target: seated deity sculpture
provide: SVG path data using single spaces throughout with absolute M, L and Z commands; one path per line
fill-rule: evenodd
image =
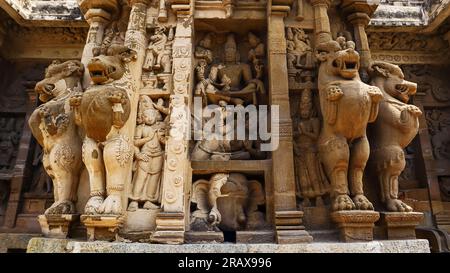
M 208 80 L 202 73 L 206 72 L 206 66 L 207 62 L 200 62 L 200 67 L 197 71 L 197 75 L 200 75 L 199 79 L 202 84 L 197 85 L 195 92 L 195 96 L 201 96 L 207 98 L 208 104 L 212 103 L 217 105 L 220 100 L 233 104 L 241 104 L 246 103 L 257 104 L 258 99 L 258 95 L 265 94 L 264 83 L 259 79 L 253 76 L 252 70 L 249 64 L 239 62 L 239 56 L 235 39 L 234 34 L 228 34 L 224 47 L 224 62 L 219 64 L 213 64 L 210 70 Z

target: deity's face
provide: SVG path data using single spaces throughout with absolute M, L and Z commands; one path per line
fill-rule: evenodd
M 232 48 L 226 48 L 225 51 L 225 62 L 230 63 L 235 63 L 236 61 L 236 49 Z
M 312 103 L 310 102 L 301 102 L 300 107 L 300 116 L 302 119 L 306 119 L 310 118 L 311 113 L 312 109 Z
M 152 109 L 150 109 L 143 112 L 142 117 L 143 122 L 147 125 L 152 125 L 156 123 L 157 118 L 156 111 Z
M 201 46 L 205 48 L 211 48 L 212 44 L 212 40 L 210 36 L 208 35 L 206 36 L 205 36 L 201 42 Z
M 255 47 L 259 44 L 259 40 L 256 36 L 252 35 L 249 35 L 249 42 L 251 46 L 251 47 Z

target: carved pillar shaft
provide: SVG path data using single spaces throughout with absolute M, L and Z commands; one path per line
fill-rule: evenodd
M 326 42 L 332 39 L 331 34 L 329 18 L 327 12 L 330 2 L 329 0 L 311 0 L 311 5 L 313 6 L 314 14 L 314 23 L 315 37 L 316 45 L 323 42 Z
M 82 57 L 81 62 L 86 66 L 93 56 L 92 50 L 97 46 L 99 46 L 102 42 L 104 30 L 111 17 L 110 13 L 102 9 L 95 8 L 91 8 L 85 13 L 85 18 L 90 25 L 86 43 L 84 48 Z M 90 83 L 90 78 L 89 73 L 86 68 L 84 73 L 83 82 L 83 88 L 89 87 Z
M 136 125 L 137 111 L 139 99 L 139 88 L 141 84 L 142 68 L 145 57 L 146 46 L 147 42 L 146 33 L 146 26 L 147 8 L 148 0 L 132 0 L 131 3 L 131 10 L 125 37 L 124 45 L 136 52 L 136 59 L 128 64 L 128 66 L 132 80 L 132 90 L 127 91 L 130 99 L 132 112 L 131 110 L 130 116 L 125 125 L 121 130 L 127 135 L 129 140 L 132 140 L 134 135 Z M 132 162 L 131 160 L 123 171 L 128 173 L 128 177 L 127 181 L 132 181 Z M 128 199 L 128 189 L 131 185 L 131 183 L 125 183 L 123 199 L 123 203 L 127 205 Z M 126 205 L 122 207 L 126 210 Z
M 170 122 L 171 126 L 168 139 L 166 143 L 166 158 L 164 166 L 163 182 L 162 212 L 158 214 L 156 222 L 157 226 L 156 231 L 152 238 L 154 242 L 171 243 L 184 243 L 185 222 L 188 216 L 188 212 L 187 197 L 189 196 L 190 182 L 190 167 L 188 159 L 188 146 L 189 142 L 188 137 L 190 133 L 190 115 L 188 110 L 190 105 L 192 75 L 193 57 L 193 19 L 189 10 L 184 9 L 177 11 L 177 24 L 172 53 L 173 59 L 173 89 L 171 93 L 170 114 Z
M 292 123 L 290 115 L 289 94 L 286 54 L 286 46 L 284 17 L 289 10 L 289 7 L 279 6 L 273 6 L 268 19 L 268 55 L 270 102 L 272 106 L 278 105 L 280 110 L 279 113 L 279 136 L 272 135 L 272 138 L 279 137 L 279 143 L 278 149 L 272 152 L 273 180 L 274 198 L 275 220 L 277 232 L 277 239 L 278 243 L 291 243 L 308 242 L 312 240 L 301 224 L 303 213 L 297 210 L 296 206 L 295 183 L 293 154 L 292 131 Z
M 362 72 L 363 74 L 367 74 L 367 70 L 370 64 L 371 60 L 371 55 L 367 35 L 365 29 L 369 22 L 370 18 L 367 14 L 363 13 L 356 12 L 348 16 L 349 22 L 353 25 L 355 38 L 356 48 L 360 54 L 361 59 L 360 60 Z

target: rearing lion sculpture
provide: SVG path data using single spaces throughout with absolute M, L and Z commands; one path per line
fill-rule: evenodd
M 131 142 L 121 130 L 130 116 L 131 106 L 128 92 L 132 89 L 130 75 L 125 64 L 136 56 L 136 52 L 124 46 L 114 44 L 109 46 L 107 51 L 93 58 L 87 65 L 93 85 L 87 88 L 84 93 L 80 93 L 70 98 L 70 103 L 75 112 L 77 124 L 82 127 L 86 135 L 83 142 L 83 161 L 89 174 L 90 186 L 90 197 L 85 208 L 85 214 L 107 214 L 118 215 L 122 213 L 122 194 L 127 176 L 126 172 L 122 171 L 126 163 L 132 159 L 133 153 Z
M 408 103 L 410 96 L 415 94 L 417 89 L 417 84 L 404 80 L 404 75 L 398 66 L 384 62 L 375 62 L 371 64 L 369 71 L 372 79 L 372 84 L 379 87 L 383 93 L 384 97 L 380 104 L 380 112 L 377 119 L 371 127 L 371 142 L 372 149 L 371 160 L 374 164 L 381 186 L 381 198 L 388 211 L 401 212 L 409 212 L 413 209 L 398 199 L 398 177 L 405 167 L 406 163 L 403 149 L 411 142 L 418 132 L 419 124 L 418 117 L 422 114 L 421 110 L 417 107 Z
M 46 171 L 51 178 L 54 184 L 54 197 L 55 201 L 53 205 L 45 211 L 45 215 L 52 214 L 71 214 L 75 213 L 75 208 L 74 203 L 77 199 L 77 191 L 81 166 L 81 142 L 74 119 L 74 114 L 71 110 L 69 104 L 69 98 L 73 93 L 81 91 L 81 85 L 80 81 L 85 67 L 78 61 L 68 61 L 61 63 L 55 61 L 47 68 L 45 78 L 36 84 L 35 90 L 39 95 L 39 99 L 45 103 L 41 105 L 30 115 L 29 123 L 33 136 L 37 139 L 38 143 L 43 147 L 43 164 Z
M 378 103 L 383 98 L 379 88 L 367 85 L 360 80 L 359 73 L 360 58 L 358 52 L 354 50 L 354 43 L 350 41 L 344 42 L 330 41 L 317 45 L 318 52 L 317 57 L 320 62 L 318 84 L 321 110 L 323 115 L 323 121 L 318 143 L 320 156 L 327 175 L 331 183 L 332 210 L 336 211 L 357 209 L 362 210 L 373 210 L 373 206 L 364 195 L 362 178 L 366 163 L 369 157 L 370 149 L 366 133 L 367 124 L 375 120 L 378 112 Z

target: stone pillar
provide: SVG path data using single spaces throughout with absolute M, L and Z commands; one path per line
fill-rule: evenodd
M 139 89 L 141 85 L 142 68 L 145 58 L 147 41 L 146 32 L 147 4 L 151 1 L 147 0 L 130 0 L 131 10 L 128 23 L 127 32 L 126 30 L 124 45 L 136 52 L 136 59 L 128 64 L 132 81 L 131 85 L 134 88 L 128 92 L 130 99 L 132 112 L 131 110 L 130 116 L 123 129 L 130 140 L 132 140 L 134 136 L 136 125 L 137 112 L 139 99 Z M 131 160 L 124 170 L 128 173 L 128 177 L 127 181 L 131 181 L 124 184 L 124 193 L 122 201 L 124 205 L 122 209 L 126 210 L 128 202 L 128 194 L 132 179 L 132 162 Z
M 102 42 L 104 30 L 106 26 L 111 18 L 111 14 L 103 9 L 97 8 L 90 8 L 85 14 L 84 16 L 86 20 L 90 25 L 86 43 L 84 48 L 82 57 L 81 62 L 86 66 L 93 57 L 93 53 L 92 51 L 94 47 L 99 46 Z M 83 88 L 87 88 L 90 84 L 90 79 L 89 72 L 86 68 L 84 74 L 82 82 Z
M 276 234 L 278 243 L 293 243 L 308 242 L 312 241 L 312 237 L 304 230 L 302 223 L 303 212 L 297 210 L 296 203 L 293 155 L 292 130 L 292 123 L 290 115 L 289 94 L 286 53 L 286 44 L 284 18 L 290 9 L 288 6 L 272 6 L 268 18 L 268 64 L 270 104 L 279 106 L 279 136 L 272 136 L 272 138 L 279 137 L 279 145 L 278 149 L 272 152 L 273 179 Z
M 177 20 L 176 29 L 172 53 L 173 59 L 173 88 L 170 98 L 170 122 L 171 126 L 169 134 L 169 138 L 166 143 L 166 155 L 163 178 L 162 212 L 158 214 L 156 222 L 157 227 L 152 239 L 154 242 L 175 244 L 180 244 L 184 242 L 184 234 L 189 212 L 188 200 L 191 180 L 190 173 L 190 166 L 188 158 L 188 146 L 189 142 L 188 137 L 190 133 L 190 119 L 189 108 L 193 78 L 193 18 L 188 5 L 172 5 L 172 9 L 175 9 L 177 13 Z
M 355 38 L 356 48 L 360 54 L 360 58 L 361 70 L 360 70 L 362 81 L 368 81 L 368 69 L 370 65 L 371 61 L 371 55 L 367 35 L 365 29 L 369 22 L 370 18 L 366 13 L 356 12 L 351 14 L 347 17 L 348 21 L 354 26 L 354 34 Z
M 327 12 L 330 5 L 330 0 L 310 0 L 312 6 L 313 6 L 314 15 L 314 19 L 315 41 L 315 45 L 318 45 L 320 43 L 329 41 L 332 39 L 331 34 L 329 18 Z

